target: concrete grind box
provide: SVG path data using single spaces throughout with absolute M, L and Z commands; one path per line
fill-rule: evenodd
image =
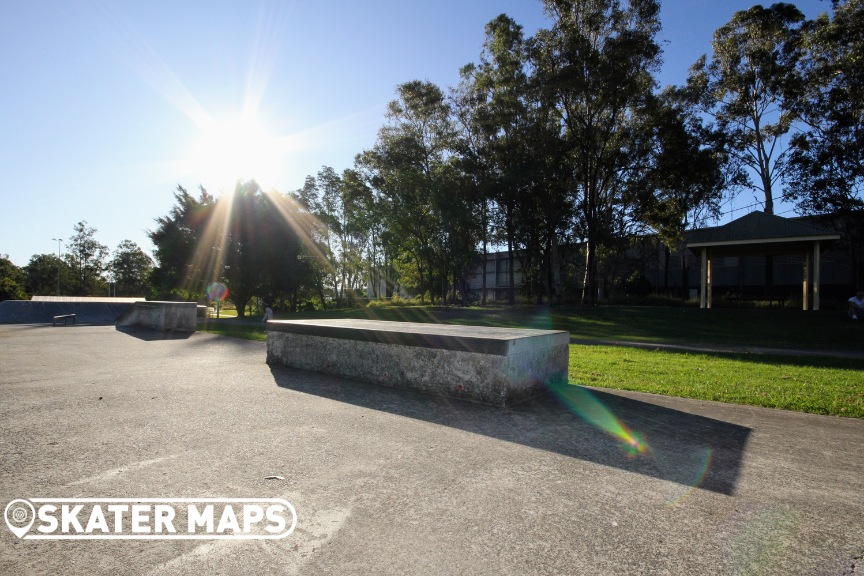
M 555 331 L 362 320 L 280 320 L 267 322 L 267 364 L 277 364 L 395 387 L 412 389 L 500 406 L 506 406 L 526 399 L 540 392 L 549 384 L 566 383 L 569 358 L 569 332 Z
M 133 303 L 128 310 L 116 320 L 115 325 L 119 327 L 137 326 L 162 331 L 196 332 L 197 328 L 197 303 L 191 302 L 146 301 Z

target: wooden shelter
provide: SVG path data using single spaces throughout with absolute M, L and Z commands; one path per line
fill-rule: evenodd
M 836 231 L 807 224 L 794 220 L 759 212 L 754 212 L 721 226 L 688 231 L 685 235 L 686 246 L 693 252 L 701 255 L 700 290 L 700 308 L 712 308 L 711 258 L 734 256 L 768 256 L 794 254 L 803 254 L 802 302 L 804 311 L 809 309 L 812 296 L 812 310 L 819 310 L 820 263 L 821 251 L 825 244 L 838 240 L 841 236 Z

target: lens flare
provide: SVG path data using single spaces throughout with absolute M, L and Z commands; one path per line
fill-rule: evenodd
M 224 284 L 217 282 L 212 282 L 207 288 L 207 295 L 210 301 L 223 301 L 227 298 L 229 294 L 229 290 Z
M 679 470 L 678 475 L 683 476 L 676 481 L 681 485 L 676 489 L 671 491 L 664 501 L 665 508 L 672 508 L 681 503 L 691 495 L 701 486 L 712 464 L 714 453 L 713 447 L 707 446 L 695 449 L 692 453 L 685 456 L 678 456 L 677 469 Z M 662 463 L 660 458 L 658 456 L 658 464 Z
M 594 397 L 588 389 L 574 385 L 564 384 L 553 387 L 553 392 L 569 409 L 593 426 L 605 432 L 619 441 L 621 449 L 631 458 L 646 452 L 650 449 L 642 434 L 632 431 L 622 422 L 602 403 Z

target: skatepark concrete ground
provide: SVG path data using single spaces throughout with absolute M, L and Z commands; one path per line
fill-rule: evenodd
M 285 539 L 271 540 L 23 540 L 0 525 L 0 574 L 591 574 L 858 574 L 864 570 L 864 421 L 618 391 L 573 389 L 503 409 L 267 365 L 265 344 L 201 333 L 164 338 L 158 332 L 120 331 L 110 326 L 41 326 L 0 324 L 0 505 L 18 498 L 284 498 L 297 510 L 297 528 Z M 639 453 L 620 440 L 636 436 L 646 449 Z

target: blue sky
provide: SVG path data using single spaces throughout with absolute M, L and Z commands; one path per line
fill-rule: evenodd
M 301 187 L 305 176 L 328 164 L 340 172 L 351 166 L 355 155 L 373 144 L 397 84 L 415 79 L 430 80 L 445 89 L 458 83 L 458 68 L 479 58 L 485 23 L 505 12 L 525 27 L 526 35 L 548 25 L 539 0 L 254 0 L 236 1 L 6 0 L 0 4 L 0 230 L 0 252 L 22 267 L 34 254 L 57 253 L 57 237 L 67 240 L 80 219 L 98 229 L 97 239 L 113 251 L 122 240 L 131 239 L 149 253 L 153 248 L 145 232 L 171 209 L 177 183 L 195 191 L 202 182 L 212 191 L 227 186 L 233 172 L 254 172 L 263 186 L 286 192 Z M 738 0 L 665 0 L 662 7 L 664 58 L 660 84 L 683 83 L 689 66 L 710 48 L 711 35 L 735 13 L 754 4 Z M 830 7 L 824 0 L 794 2 L 810 19 Z M 758 193 L 742 192 L 736 205 L 752 204 Z M 248 144 L 238 149 L 222 142 L 239 136 Z

